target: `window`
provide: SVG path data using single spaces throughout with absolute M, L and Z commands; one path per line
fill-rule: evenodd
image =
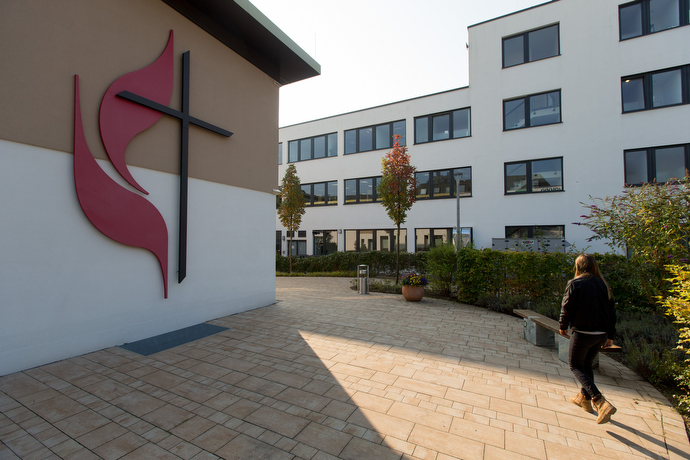
M 337 205 L 337 181 L 326 182 L 307 184 L 302 184 L 301 186 L 305 199 L 305 206 L 314 206 Z
M 379 177 L 375 177 L 352 179 L 347 179 L 344 181 L 345 185 L 345 204 L 367 203 L 376 202 L 378 201 L 376 190 L 378 183 Z
M 395 135 L 400 135 L 399 145 L 406 145 L 405 126 L 405 120 L 371 126 L 345 131 L 345 154 L 359 153 L 368 151 L 392 148 Z
M 276 232 L 276 252 L 279 256 L 281 254 L 282 244 L 281 239 L 282 241 L 282 231 L 278 230 Z
M 630 186 L 641 185 L 645 183 L 665 183 L 687 176 L 690 164 L 690 144 L 683 145 L 656 147 L 624 151 L 625 173 L 625 185 Z
M 622 109 L 624 113 L 690 103 L 690 65 L 680 67 L 660 70 L 639 75 L 625 77 L 621 78 Z
M 416 172 L 417 186 L 417 193 L 416 197 L 418 200 L 427 199 L 455 198 L 457 184 L 455 176 L 456 173 L 460 174 L 460 184 L 459 193 L 461 197 L 465 197 L 472 196 L 472 179 L 470 167 L 420 172 Z
M 415 252 L 427 251 L 432 248 L 448 244 L 456 244 L 454 230 L 454 228 L 421 228 L 415 230 Z M 461 230 L 462 240 L 463 246 L 468 246 L 472 241 L 472 227 L 462 227 Z
M 449 112 L 430 115 L 415 118 L 415 144 L 467 137 L 471 136 L 470 129 L 470 107 Z
M 283 163 L 283 144 L 281 143 L 279 143 L 278 153 L 278 157 L 279 165 L 282 165 Z
M 314 246 L 313 255 L 326 255 L 331 254 L 337 251 L 337 231 L 333 230 L 321 230 L 319 231 L 313 231 L 313 244 Z
M 393 252 L 397 251 L 396 240 L 397 229 L 382 229 L 380 230 L 344 230 L 344 237 L 345 251 L 356 252 L 376 251 Z M 406 229 L 400 228 L 400 252 L 407 252 L 406 242 L 407 238 L 407 233 Z
M 557 24 L 516 35 L 503 38 L 503 68 L 509 67 L 560 55 L 559 32 L 559 25 Z
M 296 162 L 337 156 L 337 133 L 333 133 L 325 135 L 290 141 L 288 144 L 288 162 L 292 163 Z
M 563 191 L 562 166 L 562 158 L 551 158 L 546 159 L 518 162 L 505 163 L 505 194 L 538 193 L 544 192 Z
M 561 239 L 565 238 L 565 227 L 562 225 L 548 225 L 544 226 L 505 226 L 505 238 L 520 239 L 543 238 L 556 238 Z
M 625 40 L 690 24 L 690 0 L 640 0 L 628 3 L 619 6 L 619 28 L 620 40 Z
M 523 128 L 559 123 L 561 122 L 561 113 L 560 90 L 527 96 L 509 100 L 504 100 L 503 105 L 504 127 L 504 131 Z

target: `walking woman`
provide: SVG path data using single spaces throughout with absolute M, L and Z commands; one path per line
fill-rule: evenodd
M 569 348 L 569 366 L 581 386 L 581 391 L 570 400 L 592 414 L 594 405 L 598 414 L 597 424 L 607 423 L 617 410 L 601 393 L 595 384 L 592 365 L 602 346 L 607 347 L 612 345 L 615 332 L 616 313 L 610 288 L 601 274 L 595 258 L 588 254 L 580 254 L 575 261 L 575 277 L 568 282 L 563 298 L 560 319 L 560 335 L 570 339 Z M 570 326 L 571 335 L 567 334 Z

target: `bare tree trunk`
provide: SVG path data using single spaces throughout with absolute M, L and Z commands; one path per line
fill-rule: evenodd
M 400 223 L 398 223 L 397 226 L 396 246 L 397 248 L 396 253 L 397 251 L 396 260 L 396 279 L 395 284 L 398 284 L 400 279 L 399 263 L 400 249 Z

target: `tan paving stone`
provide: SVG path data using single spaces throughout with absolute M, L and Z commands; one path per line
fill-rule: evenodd
M 452 423 L 450 430 L 451 434 L 474 440 L 484 444 L 494 445 L 495 447 L 505 448 L 505 431 L 501 429 L 459 418 L 455 418 Z
M 452 416 L 440 413 L 433 410 L 412 406 L 398 402 L 396 402 L 391 407 L 387 413 L 387 415 L 409 421 L 415 423 L 419 423 L 432 428 L 442 431 L 449 431 L 453 418 Z
M 240 434 L 215 453 L 222 458 L 228 460 L 244 460 L 252 458 L 262 458 L 280 460 L 289 460 L 293 459 L 293 455 L 270 445 L 254 439 L 242 434 Z
M 315 423 L 311 423 L 303 429 L 294 439 L 299 442 L 303 443 L 335 456 L 339 456 L 340 453 L 353 437 L 346 433 Z
M 472 440 L 468 438 L 462 437 L 432 429 L 418 424 L 413 430 L 407 441 L 422 447 L 444 453 L 448 455 L 453 455 L 465 459 L 482 459 L 484 451 L 484 443 Z
M 348 279 L 277 279 L 277 304 L 212 321 L 231 330 L 147 357 L 115 347 L 0 378 L 0 447 L 15 441 L 27 458 L 163 458 L 206 459 L 229 458 L 305 458 L 327 460 L 338 458 L 482 459 L 539 460 L 604 458 L 684 460 L 690 447 L 682 420 L 658 391 L 618 363 L 603 355 L 596 381 L 619 409 L 612 422 L 601 426 L 567 399 L 578 390 L 568 365 L 559 361 L 555 350 L 538 348 L 524 341 L 520 319 L 434 298 L 411 306 L 398 295 L 373 293 L 364 297 L 349 288 Z M 331 439 L 340 440 L 341 451 L 335 456 Z M 71 439 L 57 425 L 79 437 Z M 12 453 L 5 448 L 0 459 Z
M 293 438 L 305 428 L 310 422 L 302 418 L 268 407 L 263 406 L 245 418 L 246 421 L 290 438 Z

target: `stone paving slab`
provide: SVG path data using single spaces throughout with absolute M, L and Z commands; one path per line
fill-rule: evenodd
M 690 459 L 690 447 L 682 419 L 659 392 L 628 369 L 603 355 L 596 379 L 605 394 L 619 409 L 610 424 L 597 425 L 594 417 L 568 401 L 579 389 L 566 364 L 558 360 L 557 350 L 534 347 L 523 339 L 523 320 L 476 307 L 427 298 L 418 303 L 407 303 L 402 296 L 376 293 L 361 295 L 350 289 L 349 279 L 315 278 L 278 278 L 275 305 L 211 321 L 227 331 L 146 357 L 116 347 L 0 377 L 0 460 L 11 459 L 309 459 L 317 460 L 336 459 L 543 459 Z

